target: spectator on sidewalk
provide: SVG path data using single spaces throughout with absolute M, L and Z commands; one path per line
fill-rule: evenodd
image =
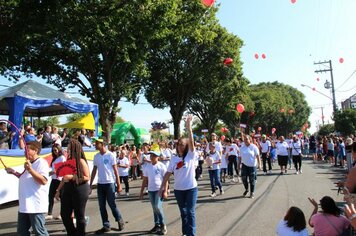
M 288 209 L 288 210 L 283 220 L 280 221 L 277 227 L 276 232 L 278 236 L 309 236 L 308 231 L 306 227 L 306 221 L 305 216 L 302 210 L 297 207 L 293 206 Z

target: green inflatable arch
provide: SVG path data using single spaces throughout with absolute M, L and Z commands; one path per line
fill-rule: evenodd
M 139 146 L 141 143 L 141 137 L 137 129 L 129 122 L 124 122 L 122 123 L 115 123 L 113 127 L 113 130 L 111 134 L 111 142 L 116 145 L 120 145 L 124 144 L 125 138 L 128 132 L 129 132 L 133 135 L 134 139 L 134 142 L 135 146 Z

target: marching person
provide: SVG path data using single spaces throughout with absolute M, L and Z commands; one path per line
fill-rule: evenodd
M 285 141 L 284 136 L 280 136 L 279 138 L 279 142 L 276 142 L 276 148 L 277 152 L 278 164 L 279 165 L 281 169 L 281 173 L 279 174 L 283 175 L 285 173 L 287 173 L 288 156 L 289 150 L 289 146 L 287 142 Z
M 61 215 L 62 221 L 67 231 L 67 235 L 80 236 L 84 236 L 86 233 L 86 229 L 85 210 L 87 201 L 89 197 L 89 187 L 88 182 L 90 178 L 90 173 L 89 168 L 82 146 L 79 141 L 71 138 L 67 148 L 68 156 L 68 160 L 75 160 L 76 165 L 75 170 L 76 174 L 70 174 L 64 175 L 59 186 L 56 191 L 56 195 L 55 196 L 57 200 L 60 198 L 61 204 Z M 72 218 L 73 212 L 76 220 L 76 228 Z
M 164 198 L 167 194 L 167 190 L 166 186 L 169 178 L 172 173 L 174 174 L 174 192 L 181 215 L 182 225 L 182 234 L 188 236 L 196 236 L 196 218 L 195 211 L 198 193 L 197 184 L 195 177 L 195 160 L 198 158 L 195 151 L 193 135 L 191 125 L 192 119 L 192 115 L 188 115 L 185 123 L 188 134 L 188 140 L 184 138 L 178 139 L 176 154 L 172 158 L 165 175 L 160 190 Z
M 215 198 L 216 194 L 215 189 L 216 184 L 218 188 L 219 186 L 220 194 L 221 196 L 224 192 L 220 181 L 220 170 L 221 158 L 220 153 L 216 151 L 215 146 L 215 144 L 211 142 L 210 144 L 209 142 L 209 148 L 210 150 L 208 154 L 206 159 L 211 161 L 207 161 L 209 176 L 211 188 L 212 192 L 210 196 Z
M 48 181 L 49 166 L 46 160 L 37 156 L 41 151 L 41 144 L 36 141 L 27 142 L 28 154 L 28 158 L 24 164 L 25 171 L 21 174 L 10 168 L 6 168 L 7 173 L 13 174 L 19 178 L 19 186 L 18 190 L 19 196 L 19 206 L 17 228 L 17 235 L 30 235 L 29 230 L 31 226 L 36 235 L 46 236 L 49 235 L 45 225 L 45 218 L 44 214 L 47 210 L 48 204 L 48 189 L 47 185 Z
M 107 150 L 102 139 L 96 139 L 95 144 L 96 150 L 100 151 L 94 156 L 93 167 L 90 183 L 90 188 L 98 171 L 97 193 L 100 211 L 103 227 L 95 232 L 97 234 L 102 234 L 111 231 L 111 228 L 106 208 L 106 202 L 107 202 L 112 211 L 113 215 L 115 219 L 118 223 L 118 227 L 119 231 L 124 230 L 124 222 L 119 210 L 116 205 L 115 200 L 115 182 L 117 186 L 117 191 L 119 194 L 122 190 L 121 186 L 115 157 L 113 153 Z
M 266 135 L 262 135 L 262 139 L 260 143 L 262 156 L 263 168 L 264 175 L 268 174 L 267 173 L 267 169 L 266 165 L 268 162 L 268 173 L 271 174 L 272 170 L 272 166 L 270 154 L 271 148 L 271 142 L 268 140 L 267 139 Z
M 302 172 L 301 168 L 302 164 L 302 158 L 301 153 L 302 145 L 300 141 L 296 135 L 294 135 L 293 138 L 293 140 L 291 144 L 292 152 L 292 157 L 294 165 L 296 170 L 296 174 L 301 174 Z
M 237 176 L 237 182 L 239 182 L 239 166 L 240 162 L 238 162 L 238 158 L 239 148 L 234 142 L 233 144 L 230 138 L 226 138 L 225 141 L 226 145 L 226 149 L 225 150 L 228 162 L 228 175 L 232 182 L 235 182 L 233 169 L 234 171 L 234 168 Z
M 241 146 L 240 151 L 242 165 L 241 172 L 242 180 L 245 190 L 243 194 L 244 198 L 246 196 L 249 191 L 248 184 L 250 185 L 250 198 L 254 198 L 255 185 L 257 173 L 257 169 L 255 168 L 261 169 L 261 164 L 260 160 L 258 147 L 254 144 L 252 142 L 252 138 L 248 135 L 244 135 L 243 139 L 244 143 L 245 144 Z
M 148 233 L 163 235 L 167 234 L 167 230 L 162 206 L 162 202 L 163 198 L 167 198 L 167 194 L 162 197 L 159 195 L 159 191 L 162 184 L 163 178 L 167 171 L 166 165 L 158 160 L 161 155 L 161 153 L 157 151 L 149 151 L 151 163 L 147 164 L 143 174 L 143 179 L 140 194 L 140 198 L 142 201 L 144 194 L 144 190 L 147 185 L 148 191 L 148 195 L 152 206 L 154 218 L 154 227 Z M 166 193 L 168 187 L 168 183 L 164 187 Z

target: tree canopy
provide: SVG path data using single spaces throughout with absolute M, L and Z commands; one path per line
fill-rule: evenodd
M 343 111 L 337 111 L 334 115 L 335 127 L 336 131 L 340 132 L 341 134 L 346 135 L 355 134 L 356 132 L 356 110 L 352 109 L 347 109 Z

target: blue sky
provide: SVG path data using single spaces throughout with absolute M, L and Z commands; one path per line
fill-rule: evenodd
M 278 81 L 295 87 L 306 95 L 306 100 L 313 109 L 313 113 L 309 119 L 312 125 L 311 130 L 315 132 L 316 124 L 321 123 L 321 109 L 316 107 L 324 107 L 324 114 L 326 123 L 331 122 L 332 106 L 332 101 L 309 88 L 300 86 L 305 84 L 329 96 L 331 92 L 322 86 L 326 79 L 330 81 L 330 73 L 317 74 L 313 71 L 324 68 L 312 64 L 319 61 L 332 60 L 334 72 L 334 79 L 336 91 L 336 99 L 339 106 L 341 102 L 356 93 L 356 72 L 350 79 L 349 77 L 356 69 L 356 0 L 298 0 L 293 5 L 290 0 L 220 0 L 215 3 L 219 6 L 218 18 L 221 24 L 244 41 L 244 45 L 241 50 L 241 58 L 243 62 L 243 72 L 253 85 L 260 82 Z M 153 108 L 143 98 L 137 106 L 124 102 L 120 104 L 122 111 L 118 114 L 138 127 L 149 128 L 151 123 L 156 120 L 162 122 L 170 119 L 169 109 L 160 110 Z M 2 78 L 0 84 L 11 84 Z M 257 52 L 260 56 L 257 61 L 254 56 Z M 266 55 L 266 59 L 261 59 L 262 52 Z M 343 58 L 344 62 L 339 64 L 339 58 Z

